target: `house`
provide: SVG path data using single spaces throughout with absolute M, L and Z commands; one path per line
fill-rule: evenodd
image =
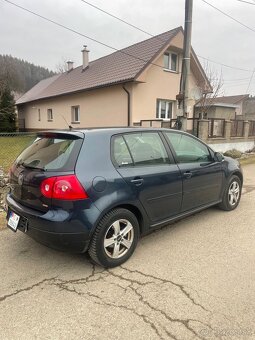
M 212 98 L 209 98 L 204 101 L 200 100 L 196 103 L 195 108 L 195 112 L 194 116 L 201 119 L 201 112 L 204 111 L 203 118 L 225 119 L 229 120 L 234 119 L 243 119 L 244 111 L 244 105 L 245 101 L 249 98 L 249 94 L 242 94 L 244 95 L 224 96 Z
M 68 71 L 43 80 L 22 96 L 17 102 L 19 117 L 24 123 L 26 130 L 66 128 L 71 124 L 75 128 L 110 126 L 123 126 L 139 124 L 141 120 L 153 120 L 162 119 L 166 121 L 176 117 L 177 111 L 176 95 L 179 93 L 184 35 L 182 27 L 179 27 L 138 43 L 93 61 L 89 62 L 89 52 L 86 47 L 82 51 L 82 65 L 73 69 L 73 62 L 68 62 Z M 190 93 L 196 93 L 199 83 L 211 87 L 193 49 L 191 54 Z M 189 100 L 189 116 L 192 117 L 195 100 L 192 96 Z

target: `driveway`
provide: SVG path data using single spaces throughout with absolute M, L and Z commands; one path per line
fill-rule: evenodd
M 14 233 L 6 229 L 0 232 L 0 339 L 6 340 L 13 339 L 81 339 L 85 340 L 118 339 L 124 340 L 129 339 L 176 339 L 180 340 L 193 339 L 255 339 L 255 269 L 255 211 L 255 165 L 248 165 L 244 167 L 245 179 L 243 195 L 239 208 L 230 213 L 211 208 L 147 236 L 141 240 L 132 258 L 121 267 L 110 270 L 105 270 L 90 263 L 88 257 L 83 255 L 72 255 L 51 250 L 38 244 L 20 232 Z

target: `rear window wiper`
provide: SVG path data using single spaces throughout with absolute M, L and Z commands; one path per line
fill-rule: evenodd
M 39 167 L 28 164 L 24 162 L 22 162 L 17 165 L 21 165 L 25 167 L 26 168 L 34 169 L 44 171 L 46 170 L 42 167 Z

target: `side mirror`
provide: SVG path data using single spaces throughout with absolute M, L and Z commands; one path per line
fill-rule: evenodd
M 215 160 L 219 162 L 222 162 L 224 159 L 223 153 L 222 155 L 220 152 L 215 152 L 214 155 Z

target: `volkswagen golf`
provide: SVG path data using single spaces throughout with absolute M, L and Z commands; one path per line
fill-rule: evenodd
M 127 260 L 135 250 L 139 237 L 176 220 L 214 205 L 229 212 L 239 205 L 243 180 L 242 170 L 236 160 L 223 156 L 192 135 L 180 131 L 165 129 L 125 128 L 106 128 L 65 131 L 50 131 L 39 133 L 33 143 L 21 153 L 10 169 L 10 191 L 7 197 L 7 226 L 14 231 L 21 231 L 43 244 L 53 248 L 81 253 L 88 251 L 93 261 L 105 267 L 118 266 Z

